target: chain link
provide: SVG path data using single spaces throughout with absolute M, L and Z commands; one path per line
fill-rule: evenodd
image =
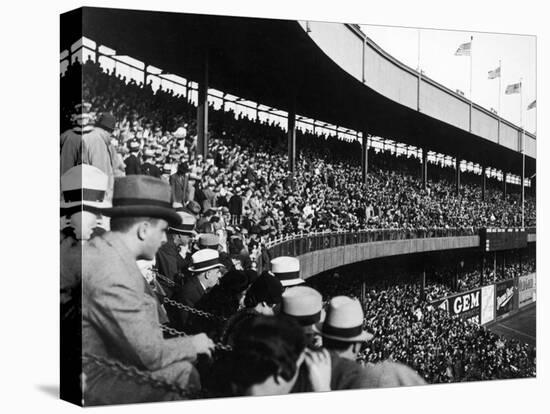
M 133 366 L 128 366 L 118 361 L 111 360 L 107 358 L 101 357 L 91 354 L 85 353 L 83 356 L 83 362 L 92 363 L 100 367 L 105 367 L 109 369 L 120 373 L 140 384 L 148 384 L 156 388 L 160 388 L 177 394 L 184 398 L 192 399 L 205 397 L 207 393 L 194 388 L 184 389 L 177 385 L 158 378 L 154 378 L 151 374 L 139 370 Z
M 170 334 L 171 335 L 178 337 L 184 337 L 189 335 L 185 333 L 186 332 L 176 330 L 176 329 L 161 324 L 160 327 L 162 331 Z
M 175 287 L 176 285 L 176 283 L 167 277 L 159 273 L 157 269 L 153 268 L 151 269 L 153 273 L 155 278 L 165 283 L 170 287 Z
M 183 304 L 174 300 L 164 297 L 163 300 L 164 303 L 173 306 L 177 308 L 191 313 L 192 314 L 209 319 L 216 319 L 221 321 L 225 321 L 228 319 L 223 317 L 215 315 L 211 313 L 200 310 Z
M 183 331 L 179 331 L 173 328 L 169 327 L 165 325 L 160 325 L 161 330 L 170 334 L 176 337 L 183 337 L 190 336 Z M 227 352 L 232 351 L 232 346 L 223 344 L 224 343 L 219 342 L 215 344 L 214 351 L 225 351 Z

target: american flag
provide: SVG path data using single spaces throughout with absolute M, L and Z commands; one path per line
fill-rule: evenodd
M 492 70 L 488 72 L 488 79 L 494 79 L 501 76 L 501 68 L 499 67 L 494 70 Z
M 455 56 L 470 56 L 471 48 L 471 42 L 469 42 L 467 43 L 461 44 L 455 53 Z
M 506 87 L 505 94 L 513 94 L 520 93 L 521 91 L 521 83 L 514 83 L 516 84 L 511 84 Z

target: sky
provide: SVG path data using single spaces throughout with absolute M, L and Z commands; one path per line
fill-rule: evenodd
M 450 31 L 435 29 L 423 29 L 388 26 L 361 25 L 361 30 L 372 40 L 392 56 L 414 69 L 418 68 L 418 63 L 427 76 L 453 90 L 460 89 L 467 99 L 470 95 L 470 56 L 454 56 L 460 44 L 469 42 L 473 35 L 471 59 L 472 63 L 472 97 L 474 102 L 488 109 L 495 108 L 503 118 L 519 126 L 523 123 L 524 128 L 531 133 L 536 133 L 536 108 L 527 111 L 527 106 L 536 99 L 536 36 L 493 33 Z M 506 85 L 520 82 L 522 77 L 523 94 L 505 95 Z M 501 78 L 488 80 L 488 71 L 496 69 L 499 65 L 501 59 Z M 499 111 L 499 79 L 501 82 L 500 107 Z M 520 120 L 520 100 L 524 109 Z

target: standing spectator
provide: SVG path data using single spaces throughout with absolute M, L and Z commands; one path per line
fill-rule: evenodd
M 240 225 L 243 208 L 243 203 L 241 195 L 242 191 L 240 186 L 238 186 L 235 191 L 235 192 L 229 201 L 229 209 L 231 216 L 231 225 Z
M 126 170 L 125 168 L 126 175 L 137 175 L 141 174 L 141 161 L 139 157 L 140 145 L 140 141 L 136 139 L 132 139 L 128 141 L 128 147 L 130 154 L 125 160 Z
M 144 163 L 143 163 L 141 168 L 143 176 L 144 175 L 154 176 L 152 177 L 160 178 L 162 174 L 160 169 L 153 163 L 155 156 L 155 152 L 151 149 L 147 148 L 149 149 L 145 149 L 143 156 Z

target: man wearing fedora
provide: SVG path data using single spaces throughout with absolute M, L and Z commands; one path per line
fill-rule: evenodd
M 137 265 L 136 260 L 152 260 L 160 246 L 166 241 L 166 231 L 169 225 L 176 226 L 181 223 L 181 218 L 170 206 L 170 186 L 156 178 L 138 175 L 115 179 L 112 208 L 104 209 L 103 213 L 111 217 L 111 231 L 89 241 L 83 253 L 82 296 L 82 354 L 106 358 L 148 372 L 155 377 L 191 390 L 200 388 L 200 379 L 192 363 L 199 354 L 210 354 L 215 345 L 205 334 L 165 339 L 160 327 L 156 296 L 142 275 Z M 109 369 L 84 359 L 83 367 L 86 385 L 83 397 L 84 405 L 94 405 L 154 401 L 177 399 L 181 397 L 146 384 L 140 384 Z
M 159 273 L 174 282 L 175 288 L 163 284 L 168 297 L 172 297 L 174 290 L 182 287 L 185 276 L 191 263 L 191 241 L 197 234 L 194 229 L 196 219 L 191 215 L 182 211 L 177 211 L 182 219 L 182 224 L 168 228 L 167 242 L 161 246 L 156 255 L 156 266 Z
M 141 167 L 141 172 L 142 174 L 160 178 L 162 174 L 161 170 L 153 163 L 155 158 L 155 154 L 154 149 L 148 148 L 144 150 L 143 159 L 143 163 Z
M 221 269 L 223 266 L 220 261 L 218 251 L 210 248 L 205 248 L 194 253 L 191 258 L 192 264 L 188 270 L 193 274 L 186 282 L 181 290 L 175 292 L 174 299 L 175 300 L 187 306 L 194 307 L 197 302 L 213 287 L 217 284 L 222 276 Z M 185 326 L 189 317 L 189 313 L 183 310 L 179 310 L 177 320 L 173 322 L 177 330 L 185 330 Z
M 65 333 L 60 337 L 61 363 L 61 377 L 62 381 L 60 389 L 62 397 L 74 400 L 74 396 L 80 395 L 79 378 L 81 371 L 80 365 L 82 344 L 81 339 L 81 297 L 82 251 L 88 240 L 105 232 L 99 225 L 102 220 L 101 209 L 110 206 L 105 199 L 108 183 L 108 178 L 106 174 L 97 168 L 86 164 L 81 164 L 70 169 L 61 176 L 62 199 L 60 204 L 61 232 L 60 257 L 60 315 L 61 331 Z
M 270 261 L 271 267 L 271 272 L 280 280 L 282 284 L 285 288 L 301 284 L 305 282 L 300 276 L 300 266 L 299 259 L 294 257 L 288 256 L 280 256 Z
M 373 335 L 363 329 L 363 323 L 364 315 L 361 305 L 358 300 L 345 296 L 337 296 L 330 300 L 326 313 L 326 318 L 315 325 L 312 330 L 323 337 L 323 346 L 330 351 L 331 359 L 331 390 L 371 388 L 383 388 L 387 387 L 421 385 L 426 383 L 416 372 L 403 364 L 387 361 L 377 364 L 368 364 L 363 368 L 356 360 L 362 345 L 372 339 Z M 303 388 L 296 388 L 293 392 L 302 392 L 312 389 L 299 380 L 296 384 Z
M 135 138 L 128 140 L 127 144 L 130 154 L 124 161 L 126 166 L 125 171 L 126 175 L 137 175 L 141 174 L 141 161 L 139 157 L 140 145 L 140 141 Z

